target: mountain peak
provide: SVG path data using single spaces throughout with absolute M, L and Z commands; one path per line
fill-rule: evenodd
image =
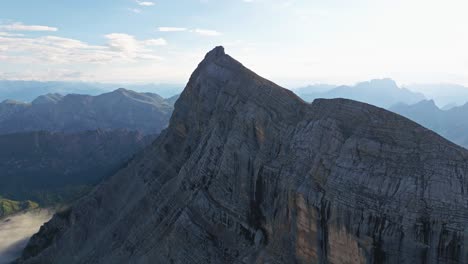
M 216 61 L 218 61 L 223 58 L 230 58 L 230 57 L 226 55 L 224 48 L 225 47 L 219 46 L 217 46 L 206 54 L 204 58 L 199 64 L 193 75 L 197 75 L 196 73 L 200 71 L 201 68 L 205 68 L 206 67 L 212 63 Z M 233 58 L 231 61 L 235 61 Z
M 353 262 L 366 263 L 382 262 L 395 263 L 402 259 L 426 261 L 430 256 L 437 256 L 441 263 L 452 263 L 444 260 L 467 260 L 464 228 L 467 217 L 467 201 L 468 152 L 407 119 L 379 108 L 346 99 L 320 100 L 308 105 L 291 92 L 253 73 L 218 47 L 209 53 L 195 71 L 177 103 L 168 127 L 150 147 L 136 157 L 124 168 L 74 205 L 66 214 L 58 214 L 33 237 L 18 263 L 79 263 L 90 259 L 95 263 L 166 263 L 169 256 L 175 263 L 293 263 L 333 263 L 349 255 L 359 257 Z M 429 233 L 441 241 L 421 243 L 421 233 Z
M 118 92 L 122 93 L 123 92 L 127 92 L 128 90 L 124 88 L 119 88 L 117 89 L 113 92 Z
M 223 46 L 218 46 L 216 47 L 206 54 L 205 59 L 206 60 L 214 59 L 225 55 L 225 51 Z
M 430 100 L 423 100 L 417 103 L 416 105 L 423 105 L 427 106 L 436 107 L 438 108 L 434 100 L 432 99 L 428 99 Z
M 288 118 L 293 119 L 298 115 L 300 108 L 305 105 L 303 101 L 292 92 L 275 84 L 272 82 L 263 78 L 247 68 L 239 62 L 224 52 L 224 47 L 218 46 L 206 54 L 204 59 L 193 73 L 185 89 L 182 93 L 177 103 L 179 105 L 174 112 L 173 117 L 185 116 L 186 124 L 190 123 L 194 120 L 198 120 L 197 126 L 204 121 L 209 120 L 213 114 L 223 110 L 227 105 L 249 101 L 259 107 L 275 109 L 280 113 L 288 116 Z M 203 106 L 202 111 L 194 112 L 186 109 L 197 109 L 196 105 Z M 298 103 L 300 107 L 294 107 Z
M 108 96 L 123 97 L 121 96 L 127 97 L 132 94 L 137 92 L 132 91 L 125 88 L 119 88 L 112 91 L 105 93 L 102 94 L 97 96 L 97 97 L 102 96 Z
M 389 78 L 384 78 L 380 79 L 373 79 L 368 82 L 364 82 L 359 84 L 364 85 L 372 87 L 379 87 L 379 89 L 390 89 L 399 88 L 397 84 L 393 79 Z
M 32 104 L 43 104 L 56 103 L 63 99 L 63 97 L 61 94 L 57 93 L 51 93 L 37 97 L 34 101 L 33 99 Z

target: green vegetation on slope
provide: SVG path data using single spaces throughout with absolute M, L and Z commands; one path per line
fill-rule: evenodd
M 79 185 L 75 186 L 67 185 L 68 186 L 59 187 L 51 189 L 45 189 L 31 191 L 27 194 L 25 193 L 15 196 L 21 199 L 30 199 L 38 202 L 41 207 L 52 207 L 61 206 L 69 204 L 87 194 L 93 189 L 93 185 Z
M 38 204 L 32 201 L 16 201 L 5 199 L 1 197 L 0 198 L 0 218 L 14 214 L 19 212 L 38 208 L 39 206 Z

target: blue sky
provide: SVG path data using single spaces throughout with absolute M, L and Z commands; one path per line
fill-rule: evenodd
M 78 1 L 48 0 L 5 0 L 0 3 L 0 79 L 70 80 L 113 82 L 155 82 L 184 83 L 205 53 L 217 45 L 224 45 L 227 52 L 258 73 L 285 86 L 298 86 L 310 83 L 323 83 L 348 84 L 373 78 L 391 77 L 401 84 L 436 82 L 468 83 L 468 33 L 465 28 L 468 22 L 465 12 L 468 8 L 466 1 L 456 0 L 439 1 L 435 0 L 330 0 L 326 1 L 308 0 L 150 0 L 146 1 L 126 0 L 82 0 Z

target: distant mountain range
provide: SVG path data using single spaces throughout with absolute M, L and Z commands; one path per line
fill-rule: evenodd
M 468 104 L 452 108 L 447 110 L 443 110 L 438 107 L 433 100 L 425 100 L 412 105 L 403 104 L 399 104 L 392 107 L 389 110 L 404 116 L 438 133 L 448 139 L 468 149 Z
M 111 92 L 94 96 L 73 94 L 63 95 L 56 93 L 41 95 L 29 103 L 12 100 L 0 102 L 0 217 L 33 207 L 28 205 L 37 203 L 41 206 L 67 204 L 91 190 L 94 185 L 113 173 L 135 154 L 151 143 L 167 125 L 178 95 L 165 99 L 155 93 L 140 93 L 122 88 Z
M 310 102 L 318 98 L 343 98 L 356 100 L 382 107 L 387 108 L 400 103 L 409 104 L 413 104 L 423 100 L 433 100 L 441 109 L 445 110 L 468 103 L 468 87 L 455 84 L 420 84 L 408 85 L 403 88 L 399 88 L 393 80 L 389 79 L 378 79 L 367 82 L 358 83 L 354 86 L 341 86 L 325 84 L 318 84 L 292 89 L 297 94 L 305 100 Z
M 388 78 L 386 79 L 378 79 L 359 83 L 353 86 L 324 84 L 317 84 L 291 89 L 297 94 L 305 100 L 310 102 L 318 98 L 341 98 L 352 99 L 372 104 L 386 108 L 398 103 L 412 104 L 425 99 L 431 99 L 435 101 L 438 106 L 444 109 L 462 105 L 468 102 L 468 87 L 455 84 L 417 84 L 407 85 L 403 88 L 398 87 L 394 81 Z M 51 81 L 47 82 L 37 81 L 0 80 L 0 102 L 8 99 L 16 101 L 26 102 L 30 102 L 39 96 L 47 94 L 59 94 L 63 95 L 72 94 L 76 94 L 97 95 L 121 88 L 138 92 L 144 92 L 155 93 L 164 98 L 169 98 L 182 93 L 183 84 L 129 84 L 83 82 Z
M 316 99 L 321 98 L 327 99 L 340 98 L 350 99 L 368 103 L 381 107 L 386 108 L 398 103 L 405 103 L 412 104 L 425 99 L 424 94 L 413 92 L 407 89 L 398 87 L 394 80 L 388 79 L 378 79 L 359 83 L 354 86 L 341 86 L 335 87 L 328 85 L 318 85 L 295 89 L 296 93 L 304 100 L 310 102 Z
M 121 88 L 132 90 L 139 92 L 147 92 L 156 93 L 165 98 L 173 96 L 180 93 L 182 91 L 183 85 L 171 84 L 120 84 L 100 83 L 78 82 L 66 82 L 52 81 L 48 82 L 32 81 L 0 80 L 0 101 L 6 100 L 8 99 L 25 102 L 30 102 L 40 95 L 52 93 L 58 93 L 63 95 L 72 94 L 78 94 L 97 95 Z
M 112 92 L 96 96 L 72 94 L 63 96 L 59 94 L 50 94 L 39 96 L 30 103 L 26 103 L 10 100 L 3 101 L 0 105 L 0 134 L 45 130 L 43 131 L 75 132 L 100 129 L 107 130 L 118 129 L 137 130 L 147 134 L 156 134 L 166 127 L 173 109 L 173 105 L 176 98 L 165 99 L 154 93 L 139 93 L 121 88 Z
M 313 97 L 313 96 L 317 94 L 329 92 L 330 91 L 339 86 L 336 85 L 324 84 L 313 84 L 315 85 L 310 85 L 303 87 L 292 89 L 295 93 L 304 97 L 305 100 L 307 96 L 311 96 L 312 99 Z
M 136 131 L 112 130 L 114 131 L 91 131 L 76 133 L 36 132 L 20 133 L 0 135 L 0 195 L 9 199 L 20 201 L 32 200 L 43 205 L 53 205 L 59 203 L 67 203 L 79 197 L 90 190 L 90 188 L 107 176 L 111 175 L 122 166 L 136 153 L 151 143 L 155 135 L 146 136 Z
M 460 85 L 454 84 L 417 84 L 407 86 L 407 88 L 413 91 L 418 91 L 422 93 L 429 99 L 434 100 L 437 105 L 445 109 L 448 109 L 455 106 L 459 106 L 463 105 L 468 102 L 468 87 Z

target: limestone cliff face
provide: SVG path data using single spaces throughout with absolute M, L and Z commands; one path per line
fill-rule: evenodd
M 224 53 L 223 48 L 219 47 L 210 52 L 195 71 L 177 103 L 169 126 L 152 145 L 127 166 L 66 212 L 57 215 L 33 237 L 18 263 L 289 263 L 468 263 L 468 151 L 445 140 L 436 134 L 396 114 L 365 104 L 343 99 L 317 100 L 308 105 L 292 93 L 258 76 Z

